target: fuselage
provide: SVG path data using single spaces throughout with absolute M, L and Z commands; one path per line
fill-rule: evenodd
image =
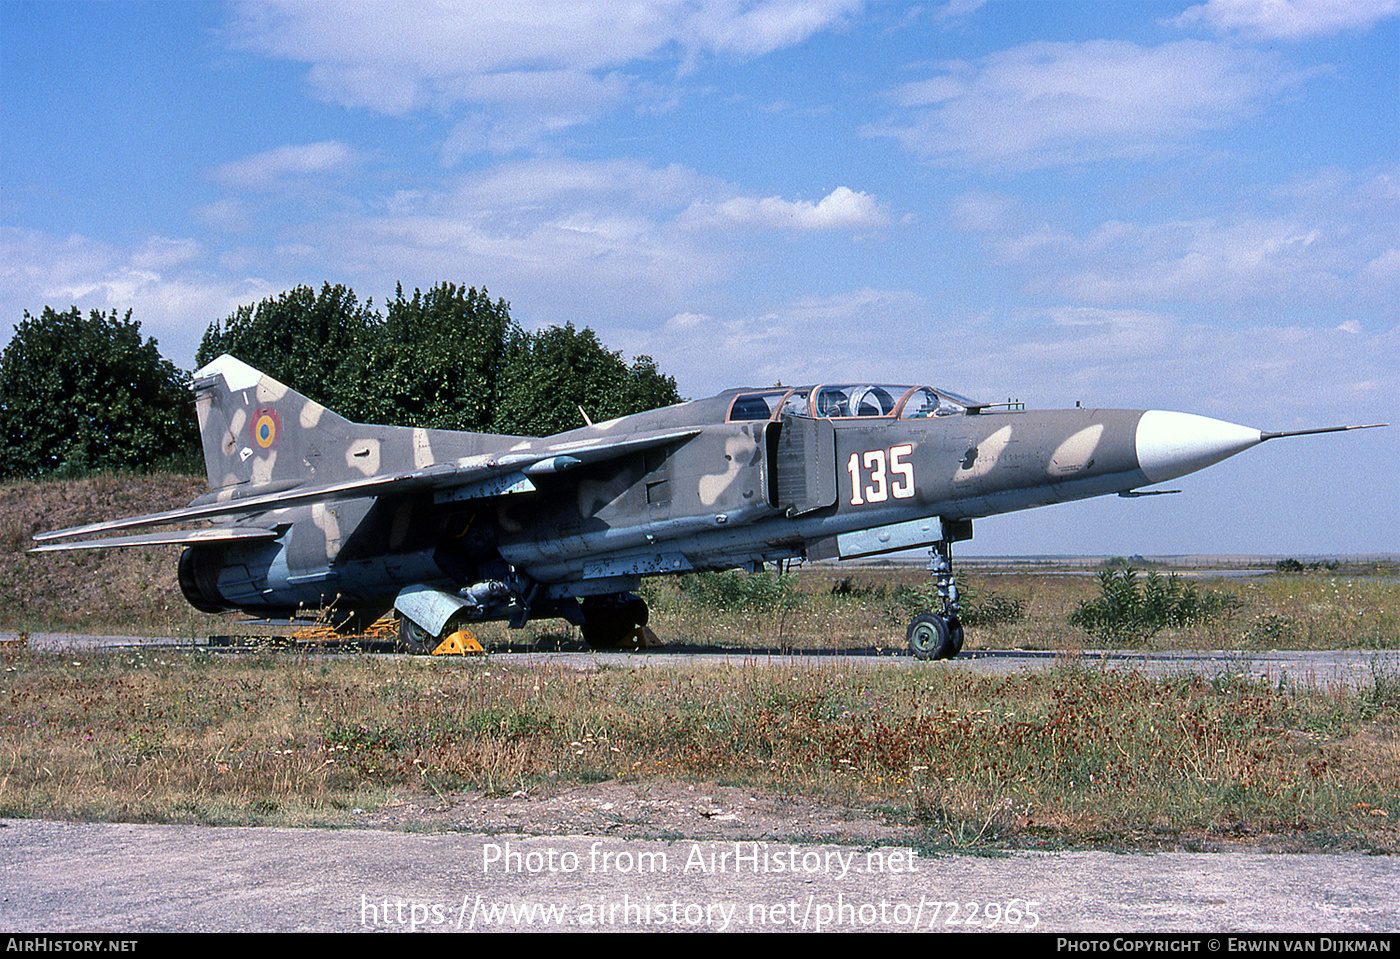
M 1201 468 L 1260 442 L 1260 431 L 1184 414 L 1128 410 L 1028 410 L 984 407 L 923 386 L 839 385 L 788 390 L 739 390 L 546 438 L 528 439 L 340 423 L 346 439 L 344 463 L 385 472 L 494 455 L 503 466 L 493 480 L 436 492 L 370 496 L 275 509 L 239 522 L 282 531 L 276 539 L 191 546 L 181 561 L 181 583 L 191 602 L 202 608 L 235 608 L 275 615 L 337 602 L 363 608 L 386 607 L 407 583 L 455 590 L 512 576 L 534 585 L 543 602 L 623 591 L 647 575 L 747 566 L 794 557 L 865 555 L 932 544 L 942 536 L 940 524 L 1130 490 Z M 570 467 L 568 451 L 602 439 L 635 438 L 637 449 Z

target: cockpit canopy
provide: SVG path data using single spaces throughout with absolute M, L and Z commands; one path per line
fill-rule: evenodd
M 885 417 L 906 419 L 976 413 L 986 405 L 949 392 L 918 385 L 856 384 L 825 384 L 815 387 L 786 388 L 740 393 L 729 407 L 728 421 L 748 421 L 774 419 L 790 414 L 819 418 Z

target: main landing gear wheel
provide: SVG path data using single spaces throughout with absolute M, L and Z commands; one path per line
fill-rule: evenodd
M 924 660 L 950 659 L 958 655 L 963 645 L 963 627 L 956 617 L 945 617 L 938 614 L 924 613 L 915 617 L 907 628 L 906 637 L 910 650 L 917 659 Z
M 583 620 L 581 631 L 584 641 L 593 649 L 616 649 L 635 642 L 636 632 L 646 625 L 649 619 L 649 610 L 645 601 L 629 592 L 612 596 L 588 597 L 582 600 L 581 607 Z
M 416 654 L 424 654 L 430 652 L 437 644 L 437 639 L 425 629 L 406 616 L 401 615 L 399 621 L 398 644 L 399 648 L 409 653 Z

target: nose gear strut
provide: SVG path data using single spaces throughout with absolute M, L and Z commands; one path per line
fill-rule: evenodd
M 910 650 L 917 659 L 949 659 L 957 656 L 963 647 L 964 635 L 960 617 L 959 593 L 952 565 L 951 550 L 953 542 L 972 538 L 972 524 L 970 520 L 956 521 L 942 520 L 942 538 L 930 548 L 930 558 L 927 569 L 934 578 L 942 608 L 940 612 L 925 612 L 914 617 L 907 628 L 906 637 Z

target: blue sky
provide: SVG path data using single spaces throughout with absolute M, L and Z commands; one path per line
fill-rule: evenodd
M 523 325 L 589 324 L 612 349 L 653 355 L 689 397 L 736 385 L 855 379 L 926 382 L 987 399 L 1019 398 L 1031 405 L 1178 409 L 1272 430 L 1400 418 L 1400 0 L 1213 0 L 1209 3 L 747 0 L 412 3 L 0 2 L 0 341 L 43 306 L 130 310 L 171 359 L 186 369 L 209 322 L 299 284 L 344 283 L 372 301 L 447 280 L 490 289 Z M 1314 554 L 1400 552 L 1400 426 L 1385 430 L 1273 442 L 1181 482 L 1178 497 L 1095 501 L 982 521 L 966 553 L 1094 552 Z

